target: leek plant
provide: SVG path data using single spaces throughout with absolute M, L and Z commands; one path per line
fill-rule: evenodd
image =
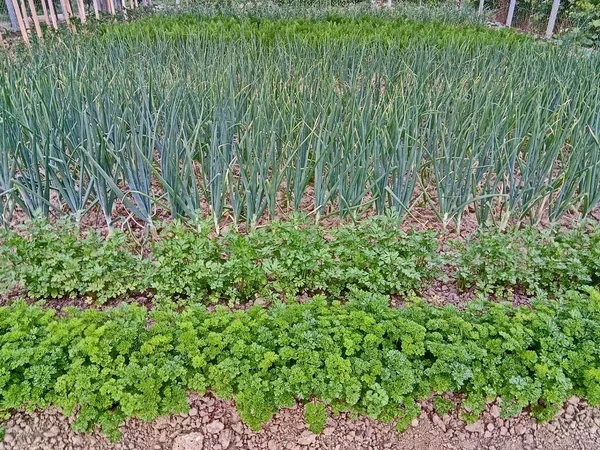
M 460 226 L 463 216 L 473 210 L 481 224 L 494 222 L 503 228 L 515 222 L 557 221 L 569 211 L 588 216 L 600 201 L 600 56 L 510 37 L 480 28 L 413 23 L 395 18 L 355 17 L 327 17 L 288 21 L 257 17 L 167 17 L 163 27 L 154 19 L 104 30 L 98 38 L 64 36 L 60 49 L 51 43 L 22 56 L 19 65 L 8 54 L 0 59 L 0 215 L 6 224 L 17 206 L 31 216 L 67 215 L 77 222 L 95 209 L 113 230 L 117 201 L 128 214 L 152 228 L 157 212 L 195 222 L 209 216 L 218 232 L 226 218 L 251 230 L 264 220 L 303 210 L 318 222 L 331 213 L 356 221 L 368 213 L 393 211 L 402 216 L 411 214 L 418 188 L 444 226 Z

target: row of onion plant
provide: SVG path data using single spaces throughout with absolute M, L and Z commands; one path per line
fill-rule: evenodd
M 372 211 L 411 215 L 414 204 L 428 205 L 444 225 L 459 224 L 467 211 L 473 211 L 480 223 L 497 223 L 501 228 L 514 221 L 558 220 L 567 212 L 586 217 L 600 202 L 600 57 L 537 44 L 504 46 L 455 41 L 439 46 L 416 38 L 401 45 L 373 40 L 340 41 L 326 37 L 308 42 L 288 36 L 266 42 L 251 35 L 225 38 L 213 30 L 171 39 L 165 35 L 114 37 L 98 40 L 78 37 L 19 56 L 0 60 L 0 217 L 7 224 L 18 209 L 31 216 L 70 215 L 77 223 L 87 214 L 100 212 L 108 228 L 114 227 L 118 209 L 151 227 L 158 211 L 192 221 L 209 214 L 218 228 L 224 218 L 256 228 L 260 220 L 303 209 L 318 221 L 331 214 L 355 220 Z

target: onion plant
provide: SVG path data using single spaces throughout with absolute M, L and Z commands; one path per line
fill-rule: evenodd
M 332 213 L 355 221 L 367 212 L 411 214 L 417 187 L 444 225 L 459 227 L 467 211 L 474 211 L 480 224 L 495 222 L 501 227 L 520 221 L 558 220 L 569 211 L 588 216 L 600 201 L 600 57 L 470 25 L 459 26 L 428 22 L 409 22 L 397 16 L 367 15 L 364 11 L 351 17 L 320 15 L 283 19 L 263 15 L 206 14 L 144 19 L 128 25 L 100 27 L 98 36 L 66 36 L 24 55 L 0 57 L 0 217 L 6 223 L 17 206 L 30 215 L 66 214 L 77 221 L 94 209 L 113 230 L 116 206 L 120 201 L 126 212 L 152 227 L 158 210 L 175 218 L 197 221 L 209 215 L 218 231 L 226 218 L 256 229 L 262 219 L 302 210 L 318 221 Z

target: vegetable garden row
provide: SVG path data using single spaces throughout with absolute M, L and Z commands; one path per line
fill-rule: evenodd
M 0 280 L 7 291 L 18 286 L 30 299 L 81 299 L 91 306 L 142 295 L 150 298 L 156 303 L 193 301 L 207 304 L 218 303 L 234 306 L 260 299 L 271 302 L 295 300 L 297 296 L 323 294 L 330 300 L 337 299 L 356 289 L 387 295 L 407 297 L 424 292 L 436 280 L 455 283 L 461 292 L 475 291 L 484 297 L 491 294 L 501 299 L 511 299 L 514 293 L 522 293 L 530 297 L 553 298 L 571 288 L 594 287 L 600 280 L 600 227 L 591 223 L 566 231 L 555 229 L 541 230 L 531 227 L 500 234 L 494 230 L 477 232 L 466 239 L 448 239 L 440 246 L 439 235 L 431 230 L 404 232 L 399 229 L 399 220 L 393 217 L 376 218 L 325 230 L 310 223 L 305 216 L 281 222 L 276 222 L 246 234 L 230 230 L 214 237 L 209 221 L 201 224 L 195 230 L 178 223 L 166 224 L 147 246 L 143 247 L 118 230 L 106 239 L 96 232 L 81 233 L 71 223 L 51 224 L 38 221 L 16 232 L 0 233 Z
M 479 26 L 409 22 L 403 19 L 340 17 L 289 19 L 186 17 L 154 18 L 103 29 L 98 38 L 64 38 L 61 45 L 71 48 L 66 56 L 50 45 L 23 57 L 19 65 L 7 57 L 0 62 L 1 216 L 7 222 L 17 206 L 31 216 L 67 215 L 78 221 L 94 206 L 100 209 L 107 225 L 112 228 L 117 199 L 138 219 L 151 226 L 157 208 L 166 209 L 173 218 L 197 219 L 209 215 L 217 228 L 225 216 L 254 228 L 263 217 L 275 218 L 279 210 L 308 212 L 317 220 L 331 214 L 357 219 L 369 211 L 407 213 L 417 198 L 427 203 L 444 224 L 460 223 L 465 210 L 473 207 L 481 224 L 494 220 L 503 228 L 511 221 L 557 220 L 571 209 L 586 217 L 600 201 L 600 57 L 551 46 L 508 32 L 494 32 Z
M 598 228 L 553 232 L 526 229 L 513 236 L 495 233 L 475 236 L 467 243 L 456 243 L 455 254 L 436 255 L 437 242 L 432 233 L 403 234 L 392 219 L 379 219 L 335 230 L 328 241 L 316 227 L 286 222 L 245 235 L 235 234 L 214 237 L 172 224 L 154 244 L 151 257 L 143 260 L 127 252 L 123 235 L 115 232 L 105 243 L 97 233 L 82 238 L 74 228 L 60 229 L 38 222 L 25 233 L 5 235 L 0 255 L 0 278 L 18 282 L 32 298 L 75 296 L 104 301 L 103 295 L 124 299 L 149 282 L 143 295 L 153 295 L 154 305 L 150 310 L 135 302 L 102 310 L 62 305 L 59 312 L 42 304 L 32 305 L 17 299 L 0 308 L 0 410 L 57 406 L 67 415 L 76 415 L 73 430 L 90 431 L 97 425 L 112 439 L 119 439 L 118 427 L 128 416 L 148 420 L 189 409 L 186 399 L 189 391 L 234 399 L 241 418 L 257 430 L 281 408 L 307 402 L 306 419 L 312 431 L 318 434 L 325 424 L 327 404 L 333 412 L 348 411 L 395 423 L 403 431 L 420 412 L 419 402 L 431 397 L 440 416 L 460 407 L 464 421 L 475 421 L 488 402 L 500 399 L 503 418 L 522 413 L 524 407 L 540 421 L 552 418 L 565 400 L 574 395 L 585 397 L 592 406 L 600 403 L 600 293 L 594 289 L 600 277 Z M 465 305 L 438 307 L 410 295 L 440 277 L 443 262 L 457 266 L 453 275 L 462 287 L 479 290 L 479 298 Z M 229 312 L 223 305 L 210 313 L 204 304 L 217 301 L 245 302 L 265 298 L 271 305 Z M 532 294 L 529 305 L 520 307 L 486 300 L 491 292 L 509 299 L 516 288 Z M 403 308 L 390 307 L 390 294 L 403 294 Z M 309 295 L 308 300 L 296 301 L 298 294 Z M 443 395 L 458 394 L 453 402 Z

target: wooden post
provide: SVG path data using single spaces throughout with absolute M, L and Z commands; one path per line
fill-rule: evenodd
M 484 10 L 484 1 L 486 0 L 480 0 L 479 3 L 479 7 L 478 11 L 479 15 L 483 14 Z
M 68 0 L 61 0 L 61 7 L 64 19 L 71 31 L 74 32 L 75 28 L 73 24 L 71 23 L 70 18 L 69 10 L 67 6 Z
M 86 22 L 86 18 L 85 9 L 83 4 L 83 0 L 77 0 L 77 6 L 79 14 L 80 19 L 82 23 L 85 23 Z
M 44 17 L 45 23 L 49 26 L 51 25 L 50 21 L 46 4 L 45 0 L 41 0 L 40 4 L 41 2 Z
M 26 29 L 28 30 L 30 29 L 29 20 L 27 12 L 27 9 L 24 0 L 21 0 L 21 6 L 20 4 L 21 9 L 21 13 Z
M 511 0 L 510 3 L 508 14 L 506 22 L 506 26 L 509 27 L 511 26 L 513 18 L 515 8 L 516 4 L 516 0 Z
M 18 21 L 17 18 L 12 1 L 13 0 L 5 0 L 6 8 L 7 12 L 11 25 L 11 27 L 13 31 L 17 31 L 19 27 Z
M 27 29 L 24 23 L 19 5 L 17 0 L 12 0 L 13 8 L 14 6 L 15 13 L 23 39 L 29 47 L 30 44 L 28 36 Z
M 42 34 L 41 30 L 37 13 L 34 2 L 33 0 L 28 0 L 32 16 L 32 20 L 33 20 L 37 36 L 42 39 Z
M 69 18 L 73 16 L 74 15 L 72 9 L 70 2 L 70 0 L 63 0 L 63 2 L 66 7 L 66 8 Z
M 552 38 L 553 32 L 554 34 L 554 29 L 558 12 L 558 11 L 560 4 L 560 0 L 553 0 L 552 8 L 551 11 L 548 24 L 545 35 L 548 39 Z
M 56 29 L 58 28 L 58 23 L 56 14 L 54 6 L 54 1 L 52 0 L 48 0 L 48 6 L 50 17 L 52 22 L 52 26 Z

